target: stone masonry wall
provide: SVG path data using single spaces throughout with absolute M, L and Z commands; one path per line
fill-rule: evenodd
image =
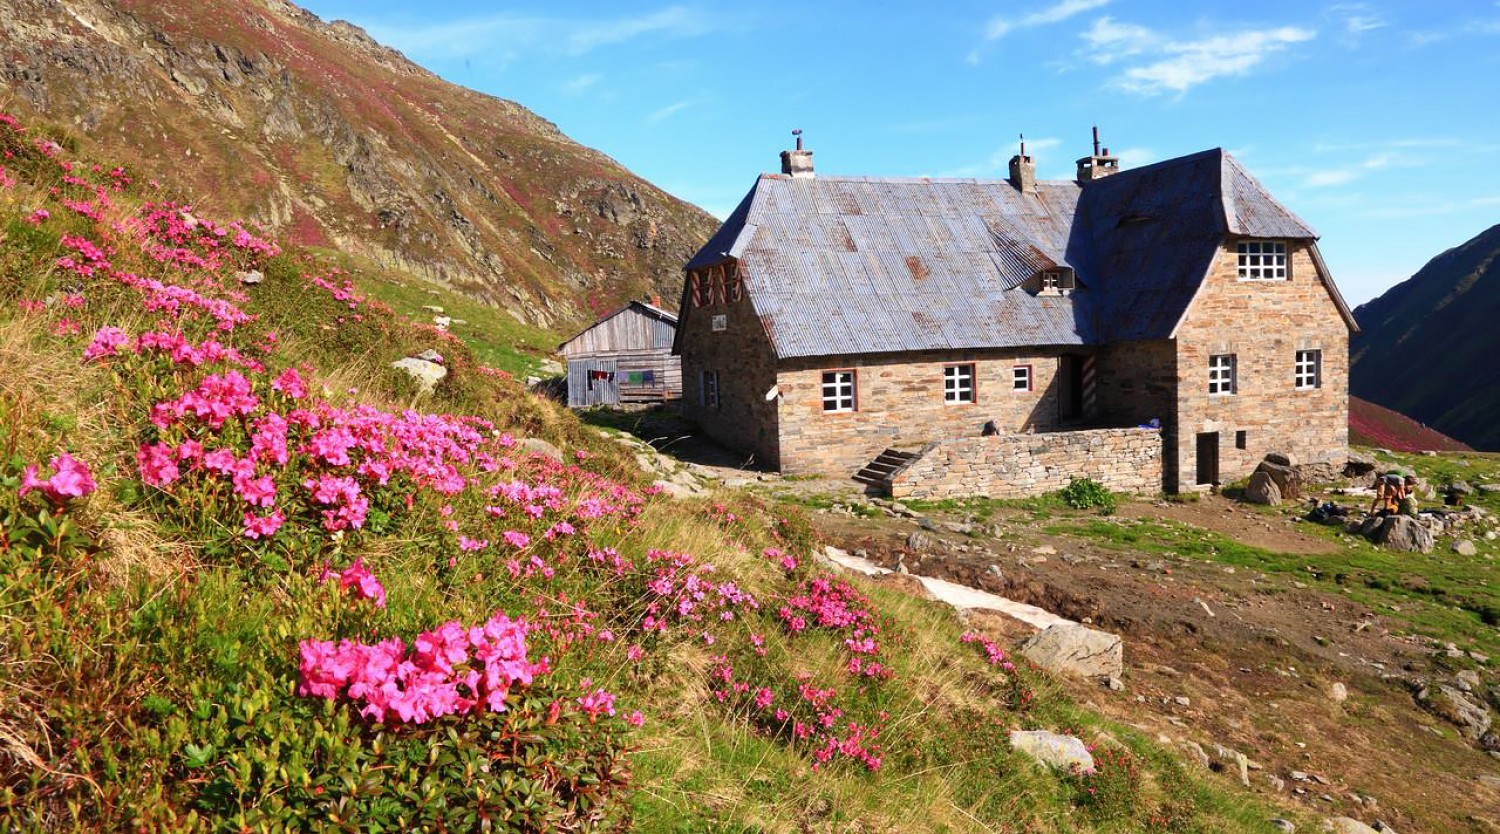
M 937 440 L 979 436 L 986 421 L 994 420 L 1002 433 L 1053 429 L 1059 424 L 1059 352 L 1033 349 L 1025 353 L 1013 350 L 914 353 L 891 356 L 835 357 L 784 361 L 778 374 L 781 471 L 786 474 L 819 474 L 834 477 L 849 477 L 888 447 L 915 448 Z M 822 397 L 822 373 L 842 369 L 855 370 L 856 410 L 852 412 L 824 412 Z M 954 364 L 975 364 L 976 401 L 972 403 L 945 403 L 943 382 L 944 366 Z M 1032 366 L 1032 386 L 1030 391 L 1013 391 L 1012 372 L 1017 365 Z
M 1063 489 L 1072 477 L 1091 478 L 1112 490 L 1133 493 L 1156 493 L 1162 486 L 1162 435 L 1158 430 L 1133 428 L 1068 431 L 1042 434 L 1015 434 L 963 438 L 935 443 L 892 480 L 892 497 L 935 499 L 977 496 L 1000 498 L 1023 498 Z
M 1176 435 L 1167 451 L 1169 475 L 1175 462 L 1178 477 L 1166 479 L 1168 490 L 1192 489 L 1196 482 L 1198 433 L 1219 432 L 1219 482 L 1228 483 L 1248 476 L 1269 451 L 1289 452 L 1301 465 L 1334 459 L 1346 454 L 1348 437 L 1348 328 L 1319 277 L 1309 244 L 1288 241 L 1289 281 L 1240 281 L 1234 240 L 1221 249 L 1177 332 L 1177 375 L 1179 391 Z M 1219 354 L 1235 354 L 1237 390 L 1234 394 L 1208 395 L 1209 356 Z M 1322 386 L 1308 390 L 1295 390 L 1294 369 L 1296 350 L 1322 350 Z M 1245 449 L 1236 448 L 1236 435 L 1245 431 Z
M 682 358 L 682 413 L 707 434 L 727 447 L 752 455 L 755 463 L 772 468 L 779 466 L 777 402 L 766 400 L 765 394 L 776 382 L 775 357 L 766 333 L 746 293 L 740 301 L 694 307 L 685 292 L 679 322 Z M 717 371 L 720 403 L 717 408 L 704 405 L 702 389 L 703 371 Z M 725 328 L 719 332 L 712 329 L 713 316 L 725 315 Z

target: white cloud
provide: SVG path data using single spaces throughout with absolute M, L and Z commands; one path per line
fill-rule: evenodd
M 1338 166 L 1318 169 L 1306 172 L 1305 185 L 1316 188 L 1338 186 L 1360 179 L 1373 172 L 1395 167 L 1417 167 L 1427 164 L 1424 158 L 1418 157 L 1403 153 L 1391 144 L 1386 149 L 1373 151 L 1361 159 Z
M 1082 13 L 1107 5 L 1112 0 L 1062 0 L 1053 6 L 1013 19 L 1000 16 L 993 17 L 985 23 L 984 38 L 987 42 L 996 40 L 1017 29 L 1039 26 L 1057 23 Z
M 659 122 L 669 118 L 684 110 L 702 103 L 702 99 L 695 98 L 678 101 L 660 108 L 647 115 L 646 120 L 650 122 Z
M 706 17 L 699 11 L 681 6 L 673 6 L 659 11 L 639 16 L 603 21 L 591 22 L 576 26 L 568 38 L 568 52 L 575 55 L 585 53 L 601 46 L 623 42 L 647 34 L 662 34 L 673 37 L 690 37 L 704 34 L 709 28 Z
M 1328 7 L 1327 16 L 1341 23 L 1347 36 L 1356 37 L 1364 33 L 1389 26 L 1390 22 L 1383 13 L 1362 2 L 1338 3 Z
M 1128 147 L 1115 150 L 1114 154 L 1119 158 L 1119 165 L 1121 169 L 1135 168 L 1144 166 L 1160 160 L 1162 156 L 1156 151 L 1146 147 Z
M 1099 19 L 1081 36 L 1093 50 L 1089 57 L 1096 63 L 1107 64 L 1142 54 L 1156 47 L 1162 40 L 1161 36 L 1145 26 L 1117 22 L 1110 15 Z
M 1431 30 L 1411 33 L 1409 37 L 1410 41 L 1413 46 L 1419 47 L 1461 36 L 1477 35 L 1481 36 L 1500 35 L 1500 19 L 1481 20 L 1471 19 L 1455 27 L 1439 30 Z
M 586 73 L 569 80 L 562 85 L 563 90 L 569 93 L 576 94 L 581 93 L 594 86 L 604 78 L 603 73 Z
M 1151 50 L 1151 54 L 1163 54 L 1168 57 L 1128 68 L 1116 83 L 1125 90 L 1147 95 L 1169 92 L 1182 94 L 1196 86 L 1220 77 L 1246 75 L 1271 55 L 1283 51 L 1292 45 L 1314 39 L 1316 31 L 1299 27 L 1285 26 L 1269 30 L 1253 29 L 1194 40 L 1163 40 Z M 1137 56 L 1139 52 L 1121 51 L 1116 49 L 1108 60 Z

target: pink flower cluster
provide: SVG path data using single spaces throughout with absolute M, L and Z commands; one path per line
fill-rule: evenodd
M 998 666 L 1007 671 L 1013 671 L 1015 667 L 1002 647 L 982 635 L 975 632 L 967 632 L 960 637 L 961 642 L 967 644 L 977 642 L 985 653 L 987 663 Z
M 530 685 L 535 677 L 549 672 L 546 659 L 534 664 L 528 660 L 525 640 L 529 626 L 498 612 L 482 626 L 466 627 L 454 620 L 418 636 L 409 647 L 397 637 L 371 645 L 345 640 L 338 642 L 307 640 L 300 642 L 300 695 L 336 700 L 343 697 L 360 705 L 359 713 L 381 723 L 392 717 L 407 724 L 422 724 L 447 715 L 506 711 L 506 699 L 513 688 Z
M 50 459 L 49 464 L 52 474 L 45 480 L 40 479 L 38 465 L 28 465 L 24 470 L 22 482 L 18 491 L 18 497 L 24 497 L 32 491 L 39 491 L 52 503 L 61 504 L 71 499 L 85 497 L 96 490 L 97 485 L 87 464 L 65 452 Z
M 330 580 L 337 576 L 341 590 L 346 590 L 357 599 L 371 600 L 377 608 L 386 608 L 386 590 L 372 572 L 364 565 L 362 558 L 356 558 L 354 562 L 338 574 L 334 574 L 328 565 L 325 565 L 318 579 L 320 583 Z

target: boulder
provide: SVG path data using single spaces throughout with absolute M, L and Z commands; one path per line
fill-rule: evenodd
M 917 552 L 923 552 L 932 549 L 935 543 L 933 538 L 925 532 L 918 530 L 909 534 L 906 540 L 906 547 L 910 550 Z
M 1445 494 L 1460 496 L 1467 496 L 1473 493 L 1473 487 L 1463 480 L 1454 480 L 1445 486 L 1444 491 Z
M 560 463 L 564 460 L 563 452 L 556 446 L 539 438 L 526 438 L 518 444 L 522 450 L 529 453 L 542 455 L 551 458 Z
M 1257 466 L 1256 473 L 1267 473 L 1280 490 L 1281 498 L 1288 500 L 1296 500 L 1301 498 L 1303 479 L 1294 466 L 1277 462 L 1281 460 L 1288 460 L 1287 456 L 1272 453 Z
M 1262 461 L 1278 466 L 1290 468 L 1298 465 L 1295 457 L 1288 453 L 1273 451 L 1266 454 Z
M 444 358 L 440 353 L 433 349 L 426 349 L 415 355 L 415 358 L 421 359 L 425 361 L 432 362 L 439 364 L 445 364 Z
M 1385 516 L 1368 536 L 1371 541 L 1394 550 L 1409 552 L 1430 553 L 1435 545 L 1432 533 L 1416 519 L 1409 516 L 1399 515 Z
M 416 357 L 407 357 L 392 363 L 391 367 L 406 373 L 416 382 L 419 392 L 423 394 L 431 394 L 435 389 L 438 383 L 447 376 L 448 371 L 443 365 Z
M 258 270 L 251 270 L 247 271 L 240 271 L 235 273 L 235 277 L 244 285 L 257 285 L 263 283 L 264 279 L 263 273 Z
M 1051 672 L 1086 677 L 1119 676 L 1123 673 L 1123 643 L 1118 636 L 1073 623 L 1051 625 L 1027 640 L 1020 647 L 1021 653 L 1039 666 Z
M 1336 817 L 1325 820 L 1322 827 L 1325 832 L 1332 832 L 1332 834 L 1380 834 L 1377 830 L 1355 819 L 1346 817 Z
M 1471 557 L 1477 555 L 1477 547 L 1472 541 L 1461 539 L 1454 542 L 1451 548 L 1454 553 L 1462 556 Z
M 1010 743 L 1014 749 L 1051 768 L 1076 773 L 1092 773 L 1095 769 L 1094 761 L 1086 746 L 1078 738 L 1042 730 L 1022 731 L 1017 730 L 1010 733 Z
M 1425 708 L 1455 725 L 1463 737 L 1472 742 L 1477 742 L 1489 731 L 1492 721 L 1491 715 L 1486 707 L 1456 688 L 1445 685 L 1440 685 L 1435 688 L 1424 688 L 1416 698 Z
M 1273 506 L 1279 505 L 1283 496 L 1278 485 L 1269 473 L 1257 470 L 1251 477 L 1244 494 L 1245 500 L 1251 503 Z
M 1359 478 L 1371 475 L 1378 464 L 1374 457 L 1357 451 L 1350 450 L 1344 469 L 1344 477 Z

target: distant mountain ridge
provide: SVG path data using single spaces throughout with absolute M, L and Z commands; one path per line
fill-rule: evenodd
M 718 225 L 710 215 L 657 189 L 603 154 L 576 143 L 525 107 L 447 83 L 346 22 L 328 23 L 284 0 L 9 0 L 0 5 L 0 73 L 17 108 L 38 110 L 98 143 L 102 152 L 148 171 L 171 172 L 171 180 L 215 201 L 212 210 L 260 219 L 294 242 L 346 250 L 504 306 L 528 322 L 564 331 L 633 296 L 679 297 L 682 265 Z
M 1351 393 L 1402 413 L 1480 450 L 1500 450 L 1500 225 L 1495 225 L 1471 240 L 1435 257 L 1411 278 L 1353 311 L 1363 331 L 1351 341 Z

